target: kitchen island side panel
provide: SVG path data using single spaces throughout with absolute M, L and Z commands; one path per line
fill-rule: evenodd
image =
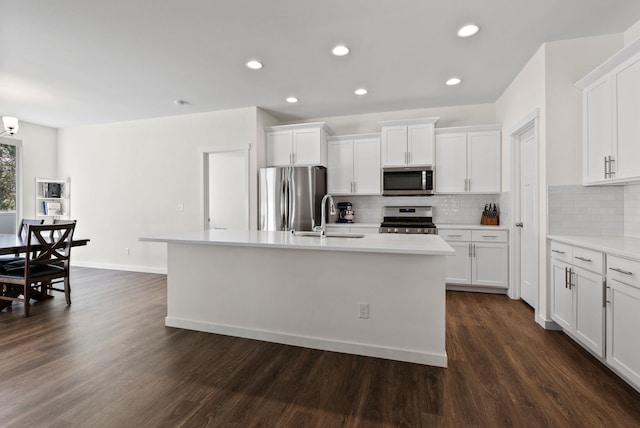
M 445 334 L 445 255 L 395 254 L 288 249 L 278 248 L 168 243 L 168 305 L 166 325 L 170 326 L 340 352 L 358 354 L 446 367 Z M 369 319 L 359 318 L 359 306 L 362 302 L 369 305 Z

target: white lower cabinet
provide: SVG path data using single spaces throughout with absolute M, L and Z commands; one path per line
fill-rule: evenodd
M 446 284 L 493 288 L 508 288 L 508 232 L 504 230 L 493 231 L 461 229 L 439 229 L 438 233 L 454 250 L 457 254 L 446 258 Z
M 603 254 L 598 252 L 553 242 L 551 246 L 552 254 L 551 264 L 552 304 L 552 319 L 584 346 L 600 357 L 604 357 L 604 326 L 605 314 L 604 309 Z
M 640 391 L 640 336 L 637 331 L 640 324 L 640 262 L 620 258 L 608 255 L 607 266 L 607 349 L 606 362 Z
M 351 233 L 374 234 L 379 234 L 379 226 L 377 225 L 364 224 L 352 223 L 342 223 L 340 224 L 335 224 L 327 225 L 327 231 L 337 233 Z

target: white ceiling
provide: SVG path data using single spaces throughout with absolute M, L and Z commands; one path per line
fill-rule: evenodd
M 543 42 L 623 32 L 640 18 L 640 0 L 151 0 L 0 0 L 0 115 L 14 115 L 25 121 L 56 127 L 64 127 L 253 106 L 261 106 L 283 122 L 329 116 L 443 106 L 494 102 Z M 460 40 L 455 34 L 458 28 L 471 21 L 482 28 L 474 38 Z M 352 54 L 341 58 L 331 56 L 330 49 L 339 42 L 350 46 Z M 245 61 L 256 58 L 265 64 L 260 72 L 245 68 Z M 458 87 L 446 87 L 444 81 L 454 75 L 464 79 Z M 352 93 L 357 87 L 366 87 L 370 94 L 358 97 Z M 295 106 L 284 101 L 292 94 L 301 100 Z M 181 108 L 173 104 L 177 98 L 189 102 Z

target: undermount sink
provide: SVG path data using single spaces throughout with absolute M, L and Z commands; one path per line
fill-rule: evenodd
M 345 233 L 327 232 L 325 235 L 326 238 L 330 237 L 341 238 L 363 238 L 365 234 L 349 233 Z M 308 231 L 293 231 L 294 236 L 306 236 L 321 237 L 320 232 Z

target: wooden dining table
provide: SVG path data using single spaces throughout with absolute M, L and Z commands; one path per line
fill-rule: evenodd
M 0 234 L 0 255 L 8 255 L 20 253 L 26 253 L 28 246 L 26 240 L 24 240 L 19 236 L 15 234 Z M 73 247 L 82 246 L 86 246 L 90 240 L 88 239 L 83 239 L 73 238 L 71 245 Z M 0 310 L 11 305 L 11 302 L 6 300 L 0 300 Z M 41 296 L 37 290 L 34 290 L 31 296 L 32 297 L 37 300 L 41 300 L 45 296 Z M 39 247 L 31 245 L 36 249 Z M 0 288 L 0 294 L 2 291 Z

